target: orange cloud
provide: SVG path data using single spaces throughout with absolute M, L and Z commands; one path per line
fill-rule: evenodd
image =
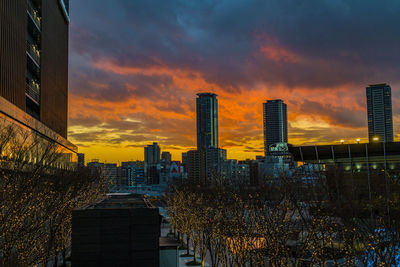
M 267 99 L 282 98 L 288 105 L 289 141 L 297 145 L 302 144 L 332 142 L 345 138 L 351 139 L 366 136 L 366 126 L 354 127 L 351 120 L 347 124 L 340 121 L 343 111 L 363 115 L 365 107 L 353 99 L 360 96 L 359 92 L 350 90 L 354 85 L 350 84 L 335 88 L 310 89 L 301 87 L 289 88 L 284 85 L 275 85 L 257 84 L 252 88 L 240 86 L 234 91 L 228 91 L 216 84 L 207 82 L 202 73 L 186 69 L 169 68 L 165 63 L 155 67 L 142 68 L 117 65 L 111 61 L 95 62 L 95 68 L 121 76 L 142 75 L 153 77 L 163 75 L 171 78 L 171 84 L 162 84 L 156 88 L 152 88 L 158 97 L 133 95 L 119 101 L 107 101 L 107 99 L 97 99 L 95 95 L 70 94 L 70 118 L 73 123 L 70 128 L 70 138 L 73 142 L 83 145 L 81 151 L 88 153 L 88 159 L 95 158 L 110 161 L 137 159 L 143 159 L 143 146 L 154 141 L 159 142 L 163 150 L 169 150 L 175 159 L 180 159 L 181 152 L 194 148 L 196 144 L 195 113 L 195 93 L 202 91 L 212 91 L 218 94 L 220 146 L 228 149 L 228 157 L 241 159 L 250 158 L 263 154 L 263 145 L 262 104 Z M 273 45 L 263 49 L 274 60 L 283 61 L 300 62 L 301 58 L 287 50 Z M 85 121 L 80 124 L 79 118 L 88 114 L 98 121 L 97 125 L 85 126 Z M 138 89 L 136 84 L 127 83 L 126 87 L 130 92 Z M 108 86 L 101 83 L 94 84 L 100 91 Z M 81 138 L 86 135 L 94 137 L 92 141 Z

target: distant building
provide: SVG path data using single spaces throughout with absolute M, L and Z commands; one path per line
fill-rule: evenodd
M 134 161 L 130 161 L 128 162 L 122 162 L 121 165 L 121 179 L 122 185 L 133 186 L 136 184 L 136 164 Z
M 79 153 L 77 154 L 78 158 L 78 167 L 84 167 L 85 165 L 85 154 L 81 153 Z
M 156 165 L 149 166 L 146 168 L 146 172 L 147 184 L 159 184 L 160 182 L 160 168 L 159 170 L 160 164 L 158 164 Z
M 393 127 L 392 110 L 391 91 L 391 87 L 386 84 L 373 84 L 366 88 L 367 102 L 368 124 L 368 134 L 370 142 L 376 141 L 383 142 L 393 142 Z
M 242 173 L 241 179 L 242 181 L 246 181 L 247 180 L 250 184 L 251 185 L 258 185 L 259 183 L 259 163 L 257 160 L 253 160 L 247 159 L 246 160 L 240 161 L 238 162 L 242 169 L 243 175 Z M 247 165 L 248 167 L 246 168 L 245 166 Z
M 121 165 L 121 180 L 123 185 L 132 186 L 133 186 L 144 183 L 144 165 L 143 161 L 131 161 L 127 162 L 122 162 Z
M 264 147 L 265 155 L 269 154 L 269 147 L 276 143 L 288 143 L 287 116 L 287 106 L 282 100 L 278 99 L 276 100 L 269 100 L 265 103 L 263 103 L 263 115 L 264 137 Z
M 185 172 L 186 172 L 187 166 L 188 157 L 187 152 L 182 152 L 182 164 L 184 171 Z
M 250 182 L 250 168 L 249 164 L 239 161 L 238 163 L 237 170 L 237 183 L 242 184 L 249 184 Z
M 160 149 L 159 145 L 155 142 L 151 145 L 149 145 L 144 148 L 144 151 L 145 165 L 149 166 L 157 164 L 161 163 L 160 162 Z
M 237 160 L 229 159 L 231 160 L 225 160 L 222 165 L 222 175 L 229 181 L 233 183 L 236 183 L 238 178 L 238 165 Z
M 143 184 L 145 182 L 144 173 L 144 168 L 139 166 L 140 165 L 137 165 L 136 170 L 136 174 L 135 183 L 138 184 Z
M 205 152 L 202 150 L 192 150 L 187 152 L 187 168 L 186 166 L 187 175 L 188 179 L 194 182 L 195 183 L 205 183 L 206 181 L 206 163 Z
M 206 161 L 206 174 L 208 179 L 216 178 L 215 175 L 220 176 L 222 175 L 223 167 L 223 162 L 226 161 L 227 155 L 226 151 L 225 149 L 217 148 L 209 147 L 211 148 L 206 149 L 205 153 Z
M 286 176 L 291 176 L 293 169 L 294 171 L 295 165 L 292 156 L 289 152 L 288 145 L 287 143 L 275 143 L 269 147 L 269 153 L 264 157 L 257 160 L 259 163 L 259 179 L 265 180 L 266 179 L 271 180 L 271 178 L 281 178 Z
M 87 167 L 91 170 L 92 173 L 97 173 L 103 175 L 104 163 L 100 163 L 97 159 L 95 159 L 91 162 L 87 163 Z
M 160 254 L 165 257 L 160 251 L 160 249 L 165 249 L 165 245 L 159 241 L 160 231 L 160 226 L 159 209 L 153 206 L 145 199 L 137 195 L 112 195 L 100 202 L 85 206 L 72 212 L 72 239 L 71 260 L 73 266 L 135 266 L 160 267 Z M 176 245 L 174 246 L 175 256 L 177 252 Z M 174 259 L 176 263 L 176 255 Z
M 196 105 L 197 127 L 197 150 L 204 150 L 210 147 L 219 148 L 218 137 L 218 106 L 217 95 L 212 93 L 197 93 Z
M 159 145 L 155 142 L 151 145 L 148 145 L 148 146 L 144 148 L 144 159 L 145 157 L 144 165 L 145 175 L 147 179 L 147 183 L 152 184 L 158 184 L 160 180 L 160 175 L 159 171 L 161 167 L 160 166 L 160 149 Z
M 112 188 L 118 185 L 118 177 L 117 164 L 113 163 L 106 163 L 105 165 L 104 163 L 103 174 L 104 176 L 108 185 L 109 185 L 109 188 Z
M 170 152 L 162 152 L 161 156 L 161 160 L 162 160 L 169 165 L 171 164 L 171 160 L 172 158 Z

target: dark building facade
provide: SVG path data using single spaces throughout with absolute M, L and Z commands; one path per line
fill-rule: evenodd
M 282 100 L 278 99 L 276 100 L 269 100 L 265 103 L 263 103 L 263 115 L 264 137 L 264 150 L 266 155 L 269 154 L 269 149 L 271 145 L 278 143 L 288 143 L 287 116 L 287 106 Z
M 14 105 L 19 109 L 27 113 L 64 138 L 67 138 L 68 72 L 68 40 L 69 22 L 68 11 L 69 1 L 61 0 L 0 0 L 0 96 Z M 14 110 L 0 110 L 9 116 L 13 116 Z
M 160 225 L 159 212 L 158 208 L 154 207 L 145 199 L 137 195 L 113 195 L 104 200 L 73 211 L 72 216 L 72 247 L 71 258 L 73 266 L 139 266 L 158 267 L 160 263 L 159 248 Z
M 217 95 L 212 93 L 200 93 L 196 95 L 198 96 L 196 102 L 197 126 L 197 150 L 204 150 L 210 147 L 218 148 L 219 144 L 218 131 L 218 106 Z
M 373 84 L 366 88 L 367 103 L 368 123 L 368 134 L 370 142 L 374 141 L 385 142 L 393 142 L 393 127 L 392 110 L 391 91 L 391 87 L 386 84 Z
M 78 158 L 78 167 L 84 167 L 85 165 L 85 154 L 81 153 L 79 153 L 77 154 Z
M 206 155 L 204 150 L 192 150 L 187 152 L 186 170 L 188 177 L 188 179 L 194 182 L 195 183 L 205 183 L 206 181 Z
M 219 177 L 217 176 L 221 176 L 223 167 L 223 162 L 226 161 L 227 157 L 227 152 L 225 149 L 209 147 L 205 152 L 206 165 L 206 174 L 208 179 L 214 179 Z

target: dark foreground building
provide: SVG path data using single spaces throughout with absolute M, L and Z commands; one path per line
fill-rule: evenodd
M 38 120 L 63 137 L 67 137 L 68 64 L 68 31 L 69 27 L 68 6 L 68 1 L 60 0 L 0 0 L 0 96 Z
M 139 266 L 154 267 L 159 266 L 159 245 L 160 227 L 159 210 L 139 195 L 113 195 L 102 201 L 73 211 L 72 218 L 72 266 L 76 267 L 83 266 Z
M 14 124 L 22 128 L 36 133 L 51 141 L 59 144 L 64 153 L 68 153 L 73 161 L 77 162 L 76 147 L 67 141 L 68 77 L 68 60 L 69 0 L 0 0 L 0 119 Z

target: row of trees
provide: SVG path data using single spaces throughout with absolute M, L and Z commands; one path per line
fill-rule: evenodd
M 282 176 L 279 182 L 261 184 L 255 188 L 243 185 L 221 184 L 195 185 L 190 182 L 172 188 L 167 198 L 171 226 L 187 244 L 192 243 L 195 252 L 194 259 L 199 254 L 202 266 L 208 253 L 212 266 L 324 266 L 326 264 L 352 266 L 356 265 L 369 266 L 398 266 L 400 262 L 399 214 L 394 207 L 399 207 L 400 202 L 396 196 L 400 191 L 394 180 L 390 185 L 392 194 L 389 210 L 387 204 L 387 196 L 378 196 L 372 201 L 354 197 L 351 187 L 336 184 L 344 174 L 336 171 L 328 173 L 312 184 L 304 185 L 296 174 L 290 178 Z
M 71 211 L 75 208 L 94 201 L 104 194 L 104 183 L 98 174 L 90 172 L 83 168 L 79 169 L 73 168 L 65 163 L 66 154 L 60 151 L 60 146 L 24 129 L 2 122 L 0 130 L 0 260 L 0 266 L 30 266 L 40 264 L 46 265 L 51 259 L 57 265 L 58 256 L 63 255 L 65 265 L 66 250 L 71 246 Z

